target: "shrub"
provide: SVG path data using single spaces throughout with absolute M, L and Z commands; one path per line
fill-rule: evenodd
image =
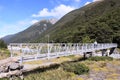
M 95 61 L 106 61 L 104 60 L 112 61 L 114 59 L 112 57 L 104 56 L 94 56 L 96 57 L 91 57 L 86 60 Z
M 60 66 L 62 66 L 63 70 L 70 72 L 74 72 L 76 74 L 80 75 L 81 74 L 88 73 L 89 69 L 85 64 L 81 63 L 64 63 Z

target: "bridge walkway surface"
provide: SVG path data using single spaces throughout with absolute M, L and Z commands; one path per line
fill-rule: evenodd
M 8 46 L 8 50 L 9 49 L 11 53 L 11 57 L 16 57 L 20 62 L 24 62 L 43 59 L 50 59 L 59 57 L 63 56 L 76 55 L 80 54 L 78 55 L 85 55 L 87 53 L 95 53 L 96 51 L 100 51 L 100 50 L 102 51 L 102 55 L 104 55 L 106 52 L 108 56 L 109 55 L 112 54 L 111 51 L 112 53 L 117 46 L 117 44 L 113 43 L 106 43 L 96 44 L 98 45 L 91 43 L 83 43 L 85 44 L 81 43 L 12 43 Z

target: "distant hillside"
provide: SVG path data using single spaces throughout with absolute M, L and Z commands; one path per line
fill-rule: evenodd
M 6 43 L 10 41 L 9 40 L 13 37 L 14 37 L 14 33 L 13 35 L 8 35 L 2 38 L 2 41 L 3 39 Z
M 42 20 L 34 24 L 25 30 L 16 34 L 7 36 L 3 38 L 2 39 L 7 43 L 20 43 L 25 42 L 23 43 L 27 42 L 31 42 L 33 40 L 38 38 L 39 36 L 40 34 L 41 36 L 41 32 L 42 33 L 52 26 L 53 24 L 54 22 L 55 24 L 55 20 L 51 19 L 53 20 Z
M 67 14 L 62 18 L 52 27 L 46 31 L 42 34 L 41 34 L 39 38 L 34 41 L 36 42 L 46 42 L 47 40 L 45 36 L 49 34 L 50 36 L 50 41 L 53 42 L 95 42 L 93 41 L 97 40 L 97 42 L 117 42 L 120 46 L 120 0 L 102 0 L 104 1 L 100 1 L 89 4 L 79 9 L 73 11 Z

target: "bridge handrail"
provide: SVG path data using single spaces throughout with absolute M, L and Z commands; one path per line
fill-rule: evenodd
M 65 55 L 67 53 L 75 54 L 73 53 L 78 53 L 91 52 L 97 50 L 106 49 L 110 48 L 117 47 L 117 44 L 115 43 L 100 43 L 96 44 L 92 43 L 11 43 L 8 45 L 8 49 L 9 49 L 11 53 L 11 57 L 12 55 L 13 57 L 15 52 L 13 51 L 18 51 L 16 52 L 20 51 L 21 54 L 19 55 L 24 56 L 26 53 L 26 55 L 37 54 L 35 55 L 46 53 L 44 54 L 48 53 L 46 54 L 55 53 L 63 53 L 64 51 Z

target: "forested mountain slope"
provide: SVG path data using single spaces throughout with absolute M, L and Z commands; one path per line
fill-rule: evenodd
M 102 0 L 104 1 L 100 1 L 89 4 L 79 9 L 73 11 L 67 14 L 62 18 L 54 25 L 49 29 L 39 36 L 41 37 L 37 39 L 36 38 L 35 42 L 46 42 L 47 40 L 46 36 L 44 35 L 49 35 L 50 37 L 50 41 L 53 42 L 92 42 L 96 40 L 98 42 L 107 42 L 105 43 L 114 42 L 120 44 L 120 0 Z

